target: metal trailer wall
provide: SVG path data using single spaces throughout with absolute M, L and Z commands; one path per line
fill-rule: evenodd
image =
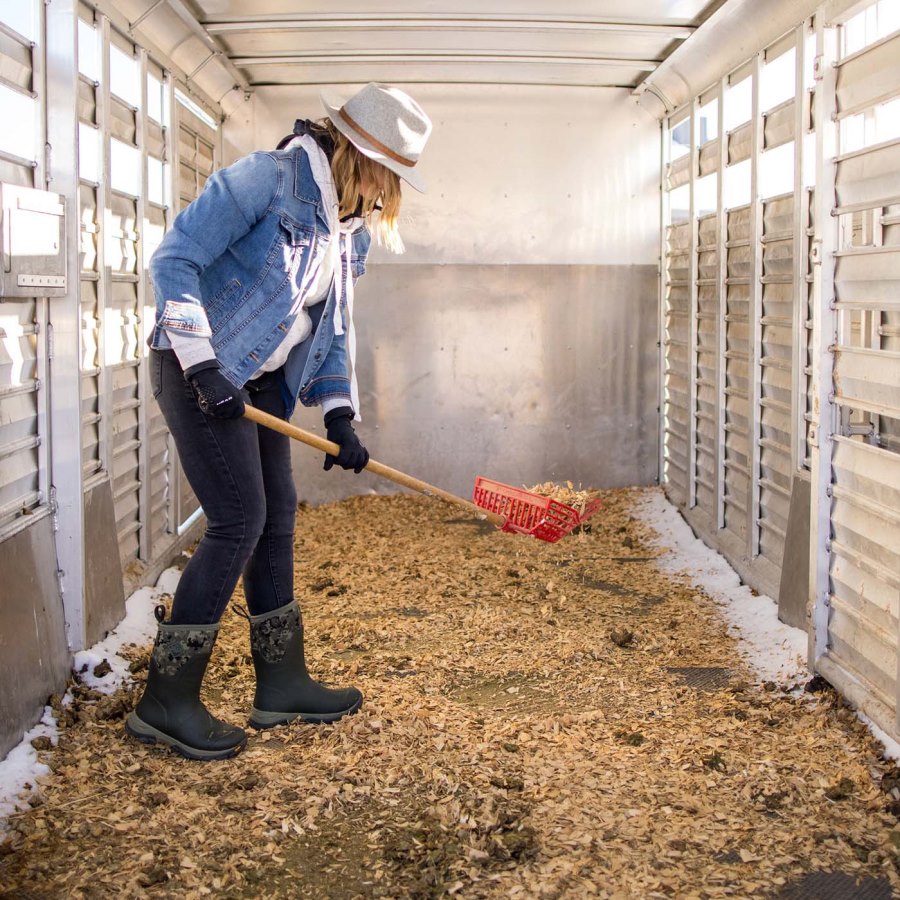
M 0 144 L 0 189 L 4 198 L 4 270 L 0 301 L 0 565 L 4 575 L 0 604 L 0 758 L 38 716 L 49 694 L 63 690 L 70 668 L 70 652 L 95 643 L 123 617 L 125 592 L 154 577 L 190 541 L 199 506 L 183 479 L 167 431 L 149 390 L 145 343 L 153 305 L 145 264 L 175 212 L 196 195 L 217 163 L 220 109 L 186 88 L 183 73 L 156 60 L 125 34 L 126 27 L 82 4 L 30 2 L 0 12 L 0 63 L 6 100 L 33 127 L 7 133 Z M 47 280 L 28 258 L 34 248 L 16 252 L 20 236 L 28 233 L 27 215 L 50 210 L 61 221 L 49 265 L 64 274 L 64 286 Z M 39 276 L 33 297 L 25 294 L 13 276 L 27 265 Z
M 830 2 L 668 117 L 664 127 L 665 199 L 661 377 L 664 391 L 662 472 L 667 493 L 706 542 L 723 553 L 750 585 L 777 598 L 796 567 L 809 570 L 809 590 L 802 590 L 800 625 L 810 625 L 810 664 L 894 737 L 898 734 L 898 608 L 900 601 L 900 366 L 898 214 L 900 207 L 900 17 L 889 3 L 850 4 Z M 792 53 L 793 95 L 773 105 L 766 104 L 766 69 Z M 793 188 L 786 193 L 771 190 L 773 163 L 785 147 Z M 749 79 L 741 116 L 728 118 L 728 105 Z M 802 505 L 811 526 L 793 533 L 794 507 Z M 746 202 L 734 204 L 730 188 L 742 180 Z M 688 152 L 672 159 L 680 137 Z
M 538 86 L 413 84 L 407 87 L 434 120 L 434 131 L 419 166 L 429 186 L 424 196 L 407 188 L 401 215 L 406 254 L 397 257 L 375 247 L 355 298 L 363 438 L 375 458 L 467 497 L 478 473 L 526 486 L 551 479 L 598 487 L 654 483 L 657 473 L 656 305 L 657 301 L 658 127 L 622 89 Z M 323 115 L 318 89 L 257 88 L 254 119 L 237 113 L 225 123 L 225 143 L 242 149 L 273 146 L 297 118 Z M 351 477 L 322 473 L 319 455 L 297 444 L 293 457 L 301 497 L 314 503 L 367 491 L 390 492 L 397 488 L 366 474 Z M 321 414 L 316 410 L 301 410 L 297 424 L 322 433 Z M 334 89 L 348 97 L 358 86 L 342 84 Z

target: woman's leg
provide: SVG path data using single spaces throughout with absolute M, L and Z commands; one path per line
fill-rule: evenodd
M 266 517 L 264 485 L 256 425 L 247 419 L 225 420 L 208 416 L 201 411 L 173 351 L 151 351 L 151 380 L 155 396 L 177 447 L 182 467 L 207 517 L 207 530 L 185 568 L 176 589 L 170 622 L 174 625 L 189 624 L 211 624 L 219 621 L 243 569 L 261 534 Z
M 245 596 L 251 615 L 259 615 L 282 607 L 293 599 L 293 539 L 296 515 L 297 495 L 292 473 L 289 437 L 259 425 L 257 437 L 265 498 L 266 520 L 262 533 L 243 572 Z M 250 400 L 256 408 L 279 418 L 285 418 L 285 404 L 281 389 L 281 374 L 275 372 L 266 374 L 248 383 Z

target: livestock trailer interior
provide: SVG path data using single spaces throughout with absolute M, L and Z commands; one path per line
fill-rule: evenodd
M 412 94 L 432 118 L 433 131 L 420 165 L 428 191 L 403 193 L 401 256 L 374 246 L 355 298 L 362 436 L 377 459 L 467 497 L 476 473 L 527 486 L 552 481 L 599 489 L 659 485 L 693 530 L 789 623 L 808 634 L 808 665 L 889 736 L 898 737 L 898 607 L 900 603 L 900 8 L 895 0 L 664 0 L 505 4 L 356 2 L 330 10 L 284 0 L 51 0 L 22 0 L 0 8 L 0 184 L 3 266 L 0 277 L 0 757 L 12 748 L 71 674 L 72 654 L 96 643 L 122 620 L 128 594 L 150 583 L 202 534 L 203 518 L 149 384 L 147 339 L 156 313 L 147 263 L 179 212 L 199 195 L 211 173 L 290 134 L 295 119 L 320 118 L 323 87 L 347 96 L 369 81 L 395 84 Z M 397 490 L 373 476 L 326 481 L 319 456 L 298 444 L 291 450 L 299 498 L 310 505 Z M 320 412 L 302 407 L 294 422 L 321 434 Z

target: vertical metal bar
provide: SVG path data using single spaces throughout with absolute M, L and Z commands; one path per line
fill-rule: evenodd
M 50 188 L 65 197 L 67 213 L 65 218 L 64 241 L 68 277 L 65 296 L 54 298 L 49 312 L 54 354 L 49 366 L 50 463 L 57 508 L 56 548 L 69 647 L 76 651 L 85 644 L 85 572 L 83 496 L 82 492 L 81 383 L 79 378 L 81 322 L 78 248 L 79 244 L 77 155 L 78 116 L 77 25 L 77 0 L 56 0 L 46 6 L 45 48 L 46 52 L 46 132 L 52 160 Z
M 167 70 L 164 74 L 164 117 L 166 121 L 165 144 L 165 151 L 168 164 L 166 174 L 166 193 L 165 231 L 169 230 L 179 209 L 180 200 L 179 179 L 180 165 L 179 110 L 175 95 L 175 84 L 172 74 Z M 167 532 L 176 535 L 179 523 L 180 497 L 180 463 L 172 434 L 167 433 L 167 475 L 168 485 L 166 511 L 167 517 Z
M 667 414 L 665 384 L 666 354 L 666 341 L 667 251 L 667 232 L 670 214 L 669 193 L 667 189 L 667 170 L 669 155 L 670 134 L 667 117 L 660 121 L 660 179 L 659 183 L 660 199 L 660 238 L 658 264 L 658 338 L 657 342 L 658 354 L 658 482 L 661 486 L 665 481 L 665 426 Z
M 791 425 L 791 470 L 793 475 L 801 469 L 801 449 L 805 443 L 805 387 L 804 370 L 806 363 L 805 323 L 806 277 L 806 220 L 804 178 L 804 140 L 809 119 L 809 94 L 805 86 L 805 58 L 806 36 L 810 23 L 808 19 L 795 30 L 794 169 L 793 202 L 792 339 Z
M 136 288 L 139 317 L 137 331 L 139 363 L 137 371 L 139 405 L 138 409 L 139 465 L 139 519 L 141 527 L 139 534 L 139 557 L 147 562 L 153 559 L 151 509 L 152 486 L 151 479 L 150 412 L 151 391 L 149 384 L 149 364 L 146 349 L 146 331 L 145 310 L 147 306 L 145 240 L 148 228 L 147 203 L 149 176 L 146 120 L 148 105 L 148 77 L 147 54 L 145 50 L 138 48 L 140 87 L 140 99 L 139 108 L 136 112 L 136 137 L 140 155 L 141 174 L 140 193 L 136 203 L 136 229 L 138 233 L 136 244 L 136 270 L 138 277 Z
M 40 441 L 37 451 L 38 465 L 38 489 L 42 504 L 46 504 L 50 498 L 51 478 L 51 440 L 48 408 L 50 365 L 48 355 L 50 347 L 48 298 L 37 297 L 35 303 L 36 350 L 35 348 L 37 390 L 35 397 L 37 420 L 37 431 Z M 34 146 L 36 159 L 32 187 L 39 189 L 46 188 L 55 190 L 50 181 L 50 140 L 46 130 L 48 121 L 48 98 L 45 86 L 44 49 L 45 39 L 45 5 L 37 2 L 33 7 L 33 34 L 37 36 L 31 55 L 33 90 L 37 93 L 40 112 L 35 118 Z M 68 215 L 74 215 L 70 208 Z
M 35 165 L 32 174 L 33 179 L 31 187 L 41 189 L 48 184 L 50 175 L 48 168 L 51 152 L 51 148 L 46 130 L 46 109 L 48 101 L 44 88 L 45 78 L 44 52 L 45 18 L 44 3 L 33 3 L 33 33 L 37 36 L 31 50 L 32 85 L 34 90 L 38 95 L 39 114 L 34 117 L 33 147 Z
M 719 80 L 717 96 L 718 114 L 719 148 L 717 194 L 717 328 L 716 381 L 716 526 L 718 530 L 725 526 L 725 459 L 726 357 L 727 339 L 726 325 L 727 303 L 727 215 L 724 184 L 728 162 L 728 136 L 725 130 L 725 96 L 727 89 L 727 77 Z
M 699 129 L 699 97 L 695 97 L 691 103 L 690 120 L 689 239 L 688 261 L 689 265 L 689 324 L 688 349 L 689 381 L 688 416 L 687 489 L 686 508 L 691 509 L 696 505 L 697 453 L 697 400 L 698 388 L 697 383 L 698 321 L 699 305 L 697 280 L 698 272 L 698 221 L 696 197 L 696 184 L 699 167 L 698 133 Z
M 834 254 L 838 246 L 839 221 L 833 214 L 835 199 L 836 157 L 838 153 L 838 132 L 834 116 L 836 109 L 836 79 L 837 27 L 827 26 L 817 15 L 816 30 L 816 168 L 815 231 L 813 252 L 814 276 L 813 352 L 812 367 L 813 415 L 811 493 L 810 592 L 812 602 L 812 628 L 810 634 L 810 668 L 814 670 L 818 659 L 827 653 L 830 604 L 830 559 L 833 436 L 837 423 L 837 410 L 834 401 L 834 361 L 833 346 L 836 340 L 837 322 L 834 308 Z
M 764 55 L 761 51 L 754 56 L 752 75 L 751 149 L 750 164 L 750 275 L 748 395 L 748 458 L 750 481 L 748 504 L 748 530 L 747 553 L 751 561 L 759 555 L 761 399 L 762 291 L 762 207 L 759 180 L 760 160 L 763 150 L 764 131 L 760 101 L 760 78 Z
M 112 377 L 107 360 L 107 305 L 110 299 L 111 279 L 107 262 L 107 244 L 111 221 L 109 198 L 111 179 L 110 94 L 110 27 L 108 18 L 100 14 L 97 21 L 100 33 L 100 84 L 96 91 L 97 117 L 100 137 L 99 182 L 96 190 L 97 242 L 97 269 L 98 363 L 98 410 L 100 418 L 98 424 L 98 457 L 109 478 L 113 479 L 112 437 L 113 417 Z

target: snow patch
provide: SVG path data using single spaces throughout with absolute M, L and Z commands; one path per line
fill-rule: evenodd
M 145 586 L 137 590 L 127 599 L 125 616 L 109 635 L 89 649 L 79 651 L 74 655 L 73 669 L 81 683 L 102 693 L 111 694 L 130 678 L 128 660 L 119 655 L 119 651 L 128 644 L 143 646 L 151 642 L 156 632 L 157 625 L 153 612 L 164 594 L 173 594 L 181 573 L 176 567 L 163 571 L 154 587 Z M 109 664 L 101 669 L 102 675 L 95 675 L 95 670 L 105 661 Z
M 27 797 L 19 798 L 24 791 L 28 796 L 34 792 L 40 778 L 49 774 L 51 769 L 39 762 L 37 753 L 31 742 L 40 737 L 47 737 L 54 746 L 58 743 L 58 729 L 51 708 L 46 706 L 39 723 L 25 733 L 21 742 L 9 751 L 8 755 L 0 763 L 0 837 L 3 833 L 5 821 L 10 815 L 26 805 Z
M 670 551 L 656 562 L 665 571 L 686 576 L 695 587 L 703 589 L 722 610 L 726 620 L 735 630 L 739 638 L 738 651 L 761 680 L 775 682 L 785 687 L 809 680 L 810 674 L 807 665 L 807 635 L 805 631 L 786 625 L 777 618 L 777 602 L 765 595 L 754 595 L 722 556 L 698 539 L 676 508 L 659 489 L 645 493 L 636 505 L 635 516 L 655 531 L 659 537 L 649 542 L 654 546 Z M 900 745 L 859 710 L 855 713 L 882 745 L 884 758 L 900 761 Z
M 738 652 L 762 681 L 772 681 L 785 687 L 809 679 L 807 664 L 807 635 L 805 631 L 786 625 L 778 619 L 776 601 L 766 595 L 754 594 L 722 556 L 699 540 L 677 510 L 665 497 L 660 489 L 645 493 L 636 506 L 636 517 L 659 535 L 650 545 L 669 551 L 656 561 L 663 571 L 686 576 L 692 585 L 703 590 L 721 609 L 726 620 L 739 636 Z
M 173 594 L 181 574 L 179 568 L 168 568 L 161 574 L 155 586 L 140 588 L 127 599 L 125 616 L 116 628 L 105 638 L 89 649 L 74 654 L 73 668 L 80 682 L 103 693 L 112 693 L 125 682 L 130 681 L 129 664 L 118 652 L 128 644 L 144 646 L 151 642 L 156 632 L 154 609 L 162 600 L 163 596 Z M 47 737 L 54 746 L 58 743 L 58 728 L 51 707 L 46 706 L 39 723 L 25 733 L 21 742 L 10 750 L 6 757 L 0 761 L 0 838 L 5 830 L 5 823 L 9 816 L 27 807 L 29 798 L 38 786 L 40 778 L 49 774 L 49 768 L 39 761 L 37 752 L 31 744 L 36 738 Z M 109 664 L 107 674 L 95 677 L 94 670 L 105 661 Z M 71 697 L 68 691 L 61 700 L 64 705 L 71 703 Z

